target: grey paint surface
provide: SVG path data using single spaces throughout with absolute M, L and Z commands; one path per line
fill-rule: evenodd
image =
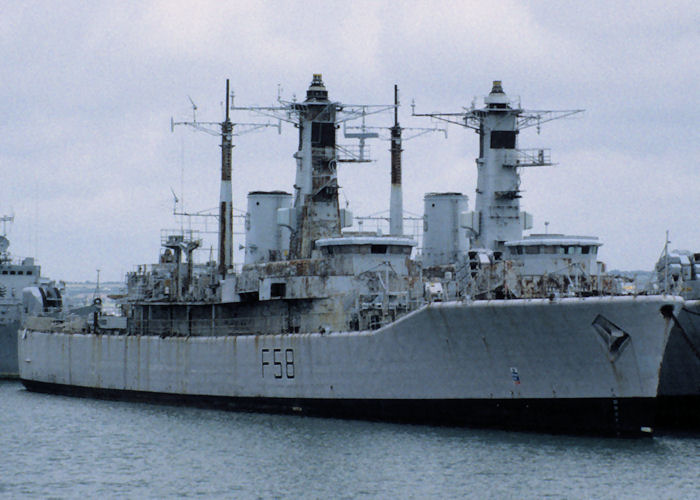
M 207 337 L 171 337 L 76 334 L 24 331 L 19 333 L 20 375 L 22 379 L 88 387 L 151 392 L 242 397 L 313 398 L 553 398 L 656 397 L 662 358 L 672 324 L 659 311 L 666 304 L 679 311 L 682 299 L 656 296 L 549 300 L 545 299 L 433 304 L 426 306 L 383 328 L 370 332 L 320 333 Z M 592 324 L 600 314 L 630 335 L 629 343 L 616 358 L 612 357 Z M 514 382 L 513 368 L 519 376 L 519 383 Z

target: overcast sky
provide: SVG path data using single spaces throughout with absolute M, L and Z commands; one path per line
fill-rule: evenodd
M 171 134 L 170 121 L 192 119 L 189 95 L 197 105 L 198 120 L 221 121 L 226 78 L 230 78 L 238 105 L 273 105 L 280 85 L 284 97 L 303 96 L 313 73 L 322 73 L 331 98 L 346 103 L 391 104 L 394 83 L 399 85 L 402 104 L 400 120 L 403 127 L 431 127 L 428 119 L 411 118 L 410 102 L 415 98 L 416 112 L 457 111 L 489 92 L 492 80 L 501 79 L 506 92 L 528 109 L 586 109 L 581 116 L 545 124 L 539 136 L 533 128 L 519 135 L 519 147 L 550 147 L 555 167 L 531 168 L 522 173 L 523 208 L 534 215 L 536 232 L 543 232 L 546 220 L 550 232 L 599 236 L 604 243 L 599 256 L 611 269 L 651 269 L 663 248 L 666 230 L 670 231 L 671 246 L 700 251 L 699 113 L 700 11 L 697 1 L 479 2 L 416 1 L 190 2 L 71 2 L 2 0 L 0 22 L 0 214 L 16 216 L 8 231 L 14 256 L 36 256 L 45 276 L 71 281 L 93 279 L 99 267 L 102 279 L 121 280 L 129 269 L 157 260 L 161 229 L 177 227 L 171 189 L 182 199 L 186 211 L 206 210 L 218 206 L 220 155 L 217 138 L 181 127 Z M 426 135 L 404 143 L 404 208 L 420 215 L 425 191 L 462 191 L 473 210 L 478 142 L 474 132 L 450 125 L 447 140 L 439 134 Z M 296 131 L 289 126 L 237 137 L 234 152 L 234 206 L 244 211 L 249 190 L 292 190 L 295 168 Z M 376 163 L 340 165 L 341 200 L 358 216 L 389 209 L 389 144 L 377 140 L 370 145 Z M 390 114 L 376 119 L 378 125 L 390 124 Z M 236 115 L 233 120 L 249 121 L 251 116 Z

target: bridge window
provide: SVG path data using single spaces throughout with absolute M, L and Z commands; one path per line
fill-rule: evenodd
M 371 253 L 374 254 L 386 254 L 387 252 L 387 245 L 371 245 Z
M 395 246 L 390 246 L 389 249 L 389 253 L 393 254 L 404 255 L 410 255 L 411 251 L 411 247 Z

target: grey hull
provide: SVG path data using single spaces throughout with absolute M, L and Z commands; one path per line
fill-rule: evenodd
M 700 301 L 687 301 L 675 319 L 664 357 L 660 378 L 659 391 L 659 424 L 664 427 L 675 428 L 700 429 Z
M 19 336 L 20 377 L 29 389 L 111 397 L 128 397 L 182 401 L 227 401 L 232 407 L 341 416 L 478 425 L 558 431 L 639 434 L 652 427 L 662 357 L 672 324 L 671 315 L 680 311 L 682 299 L 665 297 L 609 297 L 601 298 L 549 300 L 522 300 L 440 303 L 426 306 L 377 331 L 204 337 L 172 337 L 108 335 L 23 331 Z M 609 342 L 606 332 L 611 331 L 625 342 Z M 589 415 L 582 426 L 580 415 Z
M 0 326 L 0 378 L 17 378 L 19 374 L 17 351 L 17 332 L 20 326 L 18 321 Z
M 655 406 L 655 398 L 531 399 L 496 400 L 492 399 L 407 399 L 323 399 L 208 396 L 103 389 L 21 380 L 27 389 L 36 392 L 122 401 L 133 401 L 175 405 L 184 405 L 235 411 L 247 411 L 418 424 L 518 429 L 551 433 L 572 433 L 623 436 L 649 436 L 649 432 L 640 432 L 648 423 L 648 416 Z

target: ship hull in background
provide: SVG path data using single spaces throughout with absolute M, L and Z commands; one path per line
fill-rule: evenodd
M 0 379 L 14 379 L 18 378 L 19 374 L 17 351 L 17 332 L 20 326 L 19 321 L 11 321 L 8 323 L 0 325 Z
M 696 430 L 700 428 L 700 300 L 687 301 L 674 319 L 674 323 L 664 357 L 660 378 L 659 393 L 658 424 L 665 428 Z

